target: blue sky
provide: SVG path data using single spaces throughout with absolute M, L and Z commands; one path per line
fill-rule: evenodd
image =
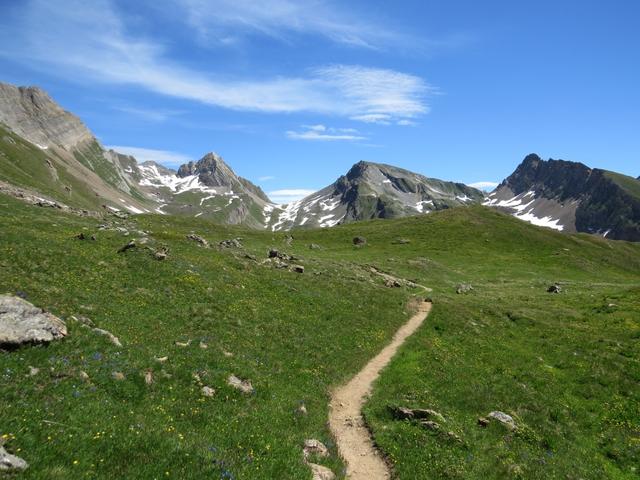
M 174 166 L 212 151 L 220 153 L 237 173 L 254 181 L 281 201 L 291 198 L 285 190 L 314 190 L 329 184 L 359 159 L 393 164 L 430 176 L 469 183 L 499 181 L 511 173 L 526 154 L 535 152 L 546 158 L 562 158 L 640 176 L 640 1 L 554 0 L 533 2 L 454 0 L 448 2 L 355 0 L 349 2 L 313 0 L 136 0 L 0 0 L 0 81 L 44 87 L 62 106 L 80 116 L 102 143 Z

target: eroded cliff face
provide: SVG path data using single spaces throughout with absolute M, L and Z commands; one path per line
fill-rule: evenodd
M 37 87 L 18 87 L 0 82 L 0 121 L 21 137 L 42 148 L 58 146 L 68 150 L 95 139 L 78 117 L 64 110 L 52 100 L 47 93 Z

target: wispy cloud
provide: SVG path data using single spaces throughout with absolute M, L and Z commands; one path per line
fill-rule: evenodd
M 114 150 L 122 154 L 134 156 L 138 162 L 154 161 L 170 168 L 175 168 L 192 160 L 189 156 L 181 153 L 169 151 L 128 146 L 110 145 L 105 147 L 105 148 Z
M 274 176 L 266 175 L 268 176 L 262 176 L 258 178 L 259 181 L 264 182 L 274 180 L 277 178 Z
M 162 122 L 168 119 L 182 114 L 184 112 L 176 110 L 154 109 L 150 109 L 127 106 L 113 106 L 112 109 L 118 111 L 132 115 L 148 121 L 157 122 Z
M 482 190 L 486 191 L 491 190 L 492 190 L 499 185 L 499 183 L 490 181 L 478 181 L 480 182 L 469 183 L 468 186 Z
M 320 124 L 319 125 L 303 126 L 301 131 L 287 131 L 286 136 L 291 139 L 298 140 L 327 141 L 353 141 L 364 140 L 367 138 L 359 134 L 359 133 L 356 129 L 350 128 L 330 128 Z
M 315 192 L 317 190 L 301 189 L 282 189 L 268 192 L 269 198 L 276 203 L 281 204 L 285 204 L 293 202 L 301 199 Z
M 364 20 L 365 12 L 350 12 L 344 8 L 344 3 L 308 0 L 172 0 L 185 10 L 187 21 L 204 38 L 226 44 L 235 44 L 239 36 L 250 34 L 265 35 L 288 42 L 291 34 L 299 34 L 319 36 L 343 45 L 376 49 L 411 43 L 408 36 L 391 30 L 382 23 Z
M 266 78 L 224 78 L 179 65 L 169 59 L 161 43 L 129 33 L 122 17 L 108 0 L 95 0 L 89 4 L 79 0 L 31 0 L 21 11 L 23 15 L 0 33 L 0 55 L 77 81 L 92 81 L 123 85 L 134 85 L 159 94 L 191 100 L 228 109 L 277 113 L 308 112 L 347 117 L 367 121 L 375 116 L 393 121 L 413 118 L 427 112 L 426 96 L 434 90 L 421 78 L 397 71 L 353 65 L 331 65 L 310 69 L 304 75 Z M 249 2 L 241 2 L 248 9 Z

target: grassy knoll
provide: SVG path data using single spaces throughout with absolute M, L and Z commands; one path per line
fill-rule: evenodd
M 419 289 L 388 288 L 366 268 L 368 264 L 434 288 L 434 312 L 383 375 L 366 412 L 377 441 L 392 460 L 399 478 L 501 478 L 508 474 L 525 478 L 628 478 L 638 466 L 638 380 L 640 245 L 557 234 L 477 206 L 393 221 L 375 221 L 324 230 L 294 232 L 289 246 L 285 235 L 218 226 L 196 219 L 144 215 L 123 223 L 131 235 L 96 229 L 98 221 L 57 214 L 0 197 L 0 292 L 22 292 L 33 302 L 66 319 L 70 334 L 64 341 L 0 353 L 0 434 L 9 435 L 7 449 L 24 457 L 32 466 L 19 478 L 170 478 L 299 479 L 312 477 L 302 460 L 301 445 L 305 438 L 317 438 L 328 444 L 333 455 L 323 462 L 341 476 L 342 468 L 326 428 L 328 389 L 346 380 L 373 356 L 407 318 L 406 300 Z M 394 404 L 435 408 L 448 418 L 447 427 L 461 437 L 464 444 L 452 443 L 417 426 L 391 419 L 387 406 Z M 259 264 L 271 245 L 302 258 L 304 275 Z M 513 413 L 523 427 L 518 434 L 507 434 L 495 425 L 480 430 L 475 419 L 495 409 Z M 139 230 L 150 230 L 151 245 L 169 247 L 169 258 L 158 262 L 145 247 L 116 253 Z M 184 237 L 193 230 L 214 243 L 241 236 L 244 249 L 204 249 Z M 120 349 L 70 319 L 83 315 L 122 339 Z M 230 373 L 251 380 L 256 392 L 247 396 L 225 385 Z M 545 288 L 553 281 L 565 282 L 562 295 L 548 295 Z M 475 291 L 466 295 L 454 294 L 458 282 L 472 283 Z M 364 235 L 369 243 L 360 249 L 351 245 L 353 235 Z M 97 236 L 96 241 L 74 239 L 80 231 Z M 215 388 L 214 397 L 203 397 L 201 384 Z M 146 386 L 143 373 L 153 371 L 154 383 Z M 111 378 L 115 371 L 125 374 L 124 381 Z M 41 369 L 29 377 L 29 366 Z M 187 348 L 174 344 L 193 340 Z M 297 410 L 304 403 L 307 415 Z

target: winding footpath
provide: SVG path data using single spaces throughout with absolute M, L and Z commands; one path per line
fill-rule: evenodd
M 366 366 L 346 384 L 336 389 L 332 395 L 330 405 L 329 424 L 336 441 L 339 453 L 345 461 L 347 466 L 347 478 L 351 480 L 386 480 L 391 478 L 391 471 L 374 444 L 371 435 L 364 422 L 362 414 L 362 407 L 371 392 L 373 383 L 378 377 L 381 371 L 390 361 L 407 338 L 413 334 L 421 325 L 431 310 L 431 302 L 424 301 L 419 304 L 418 311 L 397 331 L 392 340 L 381 352 L 368 362 Z

